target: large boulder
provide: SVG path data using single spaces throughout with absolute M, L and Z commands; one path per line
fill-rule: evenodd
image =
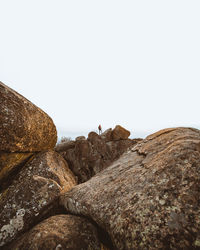
M 69 169 L 65 160 L 57 153 L 53 151 L 48 151 L 37 154 L 34 159 L 22 167 L 20 171 L 15 177 L 10 186 L 0 194 L 0 246 L 2 246 L 19 236 L 21 232 L 28 230 L 33 224 L 39 221 L 58 209 L 58 197 L 62 191 L 71 189 L 76 183 L 74 176 Z
M 89 132 L 87 140 L 80 140 L 73 142 L 61 143 L 56 146 L 56 151 L 60 153 L 64 157 L 73 173 L 77 176 L 79 184 L 88 180 L 93 176 L 101 171 L 107 167 L 130 147 L 136 144 L 136 143 L 142 139 L 132 139 L 134 140 L 126 139 L 128 140 L 110 141 L 106 142 L 106 140 L 94 132 Z
M 18 240 L 14 242 L 5 249 L 13 249 L 28 250 L 26 249 L 37 250 L 39 249 L 43 250 L 48 249 L 48 250 L 71 249 L 93 250 L 94 249 L 98 250 L 102 249 L 100 242 L 98 238 L 98 234 L 97 230 L 94 225 L 90 223 L 87 219 L 76 216 L 70 215 L 57 215 L 49 218 L 43 221 L 34 227 L 29 231 L 23 235 Z
M 126 129 L 119 125 L 117 125 L 112 131 L 111 136 L 112 140 L 117 140 L 128 139 L 128 138 L 130 135 L 130 131 L 126 130 Z
M 55 146 L 57 139 L 57 134 L 55 126 L 52 120 L 48 115 L 25 98 L 7 86 L 0 82 L 0 125 L 0 151 L 13 152 L 33 152 L 45 150 L 53 148 Z
M 67 211 L 74 214 L 85 216 L 93 220 L 102 228 L 107 231 L 116 249 L 200 249 L 200 130 L 189 128 L 173 128 L 160 131 L 154 134 L 149 136 L 123 155 L 110 166 L 86 182 L 75 187 L 61 196 L 60 203 L 64 205 Z
M 112 140 L 112 128 L 108 128 L 110 129 L 105 130 L 100 136 L 105 142 L 108 142 Z

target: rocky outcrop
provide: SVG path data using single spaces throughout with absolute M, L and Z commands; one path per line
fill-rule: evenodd
M 25 250 L 30 249 L 34 250 L 43 249 L 53 250 L 66 249 L 84 249 L 82 250 L 102 249 L 98 236 L 97 230 L 95 226 L 90 223 L 87 219 L 71 215 L 58 215 L 49 218 L 37 225 L 28 232 L 26 233 L 15 242 L 6 249 L 16 249 Z
M 7 86 L 0 82 L 0 125 L 0 151 L 13 152 L 33 152 L 45 150 L 54 148 L 57 140 L 57 134 L 55 126 L 52 120 L 48 115 L 25 98 Z
M 24 165 L 20 171 L 16 176 L 10 186 L 0 194 L 0 246 L 2 246 L 19 236 L 21 232 L 28 230 L 34 224 L 47 216 L 53 212 L 53 214 L 58 206 L 58 197 L 62 191 L 71 189 L 76 183 L 75 179 L 61 155 L 53 151 L 48 151 L 46 152 L 40 153 L 31 161 Z
M 149 136 L 145 140 L 137 139 L 128 139 L 130 132 L 118 125 L 113 130 L 109 129 L 100 135 L 94 132 L 89 133 L 87 139 L 82 136 L 73 141 L 63 137 L 62 144 L 57 144 L 56 149 L 60 154 L 50 150 L 55 145 L 56 137 L 56 129 L 51 119 L 42 111 L 23 97 L 0 82 L 0 120 L 1 124 L 0 129 L 0 249 L 7 249 L 133 249 L 200 249 L 200 131 L 192 128 L 173 128 L 163 130 Z M 74 187 L 77 183 L 76 177 L 81 184 Z
M 142 139 L 132 139 L 113 141 L 108 141 L 109 136 L 105 134 L 110 133 L 109 131 L 105 133 L 100 136 L 94 132 L 90 132 L 87 139 L 80 140 L 62 143 L 57 145 L 55 149 L 58 152 L 64 157 L 73 173 L 77 176 L 79 184 L 88 180 L 93 176 L 101 171 L 107 167 L 115 160 L 121 156 L 128 148 L 134 145 Z
M 111 136 L 112 140 L 124 140 L 128 139 L 128 138 L 130 135 L 130 131 L 126 130 L 126 129 L 119 125 L 117 125 L 112 131 Z
M 88 181 L 75 187 L 61 196 L 60 202 L 65 207 L 66 211 L 75 214 L 88 217 L 94 221 L 109 234 L 116 249 L 199 249 L 200 245 L 200 134 L 200 130 L 189 128 L 174 128 L 163 130 L 149 136 L 144 140 L 138 143 L 111 165 Z

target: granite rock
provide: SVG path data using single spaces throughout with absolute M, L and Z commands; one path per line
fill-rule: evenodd
M 18 237 L 21 232 L 28 230 L 31 226 L 39 221 L 49 214 L 58 207 L 58 197 L 62 191 L 71 189 L 76 183 L 75 179 L 61 155 L 53 151 L 48 151 L 37 154 L 34 159 L 22 167 L 20 171 L 15 177 L 11 185 L 0 194 L 0 246 L 2 246 Z
M 101 244 L 98 238 L 98 234 L 97 230 L 94 225 L 90 223 L 87 219 L 76 216 L 70 215 L 55 215 L 57 216 L 52 216 L 38 224 L 6 248 L 7 249 L 18 250 L 16 249 L 25 250 L 29 249 L 34 250 L 43 250 L 47 249 L 50 250 L 69 249 L 74 250 L 78 249 L 87 250 L 101 250 Z
M 124 139 L 122 140 L 128 139 L 128 138 L 130 135 L 130 131 L 126 130 L 126 129 L 119 125 L 117 125 L 112 131 L 111 136 L 112 140 L 120 140 Z
M 107 168 L 99 173 L 88 181 L 75 187 L 68 192 L 61 194 L 60 203 L 65 207 L 66 211 L 78 215 L 86 216 L 94 221 L 108 233 L 116 249 L 199 249 L 200 245 L 200 135 L 200 131 L 192 128 L 173 128 L 163 130 L 149 136 L 145 139 L 138 143 Z
M 118 158 L 130 147 L 142 140 L 140 139 L 135 139 L 131 140 L 131 139 L 115 141 L 110 141 L 106 142 L 101 136 L 94 132 L 90 132 L 88 136 L 87 140 L 79 140 L 74 142 L 62 143 L 56 146 L 56 151 L 60 153 L 64 157 L 73 173 L 77 176 L 79 184 L 88 180 L 93 176 L 109 166 L 112 162 Z
M 0 151 L 13 152 L 36 152 L 44 150 L 51 149 L 55 146 L 57 139 L 57 133 L 56 128 L 51 118 L 44 112 L 25 98 L 7 86 L 0 82 L 0 125 Z
M 12 178 L 11 175 L 11 174 L 21 166 L 24 165 L 27 160 L 30 159 L 31 156 L 33 156 L 33 153 L 12 153 L 0 152 L 0 191 L 2 187 L 2 186 L 7 180 Z

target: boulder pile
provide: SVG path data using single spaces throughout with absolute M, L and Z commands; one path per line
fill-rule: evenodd
M 181 127 L 165 129 L 157 132 L 144 139 L 129 139 L 130 132 L 118 125 L 113 129 L 109 129 L 100 135 L 94 132 L 90 132 L 87 138 L 80 136 L 74 141 L 66 141 L 56 146 L 57 134 L 55 126 L 50 117 L 25 98 L 0 82 L 0 102 L 1 106 L 0 115 L 0 249 L 37 250 L 54 249 L 112 250 L 123 249 L 200 249 L 200 133 L 198 129 Z
M 117 159 L 129 148 L 141 141 L 143 139 L 128 139 L 130 132 L 118 125 L 113 129 L 109 129 L 100 135 L 95 132 L 90 132 L 87 139 L 83 136 L 77 137 L 75 141 L 69 141 L 59 144 L 55 147 L 55 151 L 59 152 L 67 162 L 70 168 L 78 180 L 78 183 L 82 183 L 88 180 L 93 176 L 101 171 L 110 165 L 113 161 Z M 115 139 L 118 138 L 118 140 Z

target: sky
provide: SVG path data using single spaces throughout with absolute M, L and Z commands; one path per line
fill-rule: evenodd
M 46 112 L 53 120 L 57 128 L 59 136 L 84 133 L 94 130 L 101 124 L 104 130 L 119 124 L 130 130 L 133 137 L 144 136 L 163 128 L 181 126 L 186 126 L 200 128 L 199 114 L 200 100 L 200 1 L 170 0 L 165 1 L 125 0 L 100 0 L 72 0 L 0 0 L 0 14 L 0 81 L 17 91 Z

